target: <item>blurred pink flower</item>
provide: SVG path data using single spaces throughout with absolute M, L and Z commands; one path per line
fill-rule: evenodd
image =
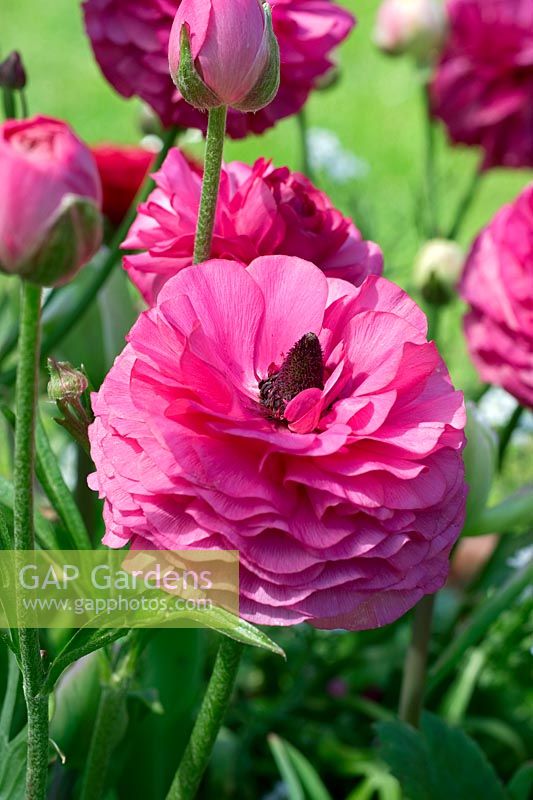
M 170 77 L 168 65 L 168 49 L 171 27 L 181 0 L 145 0 L 142 4 L 135 0 L 85 0 L 84 7 L 86 27 L 98 62 L 107 80 L 125 97 L 139 96 L 156 111 L 166 127 L 172 124 L 205 130 L 207 118 L 182 100 Z M 242 138 L 251 132 L 260 133 L 272 126 L 280 119 L 295 113 L 301 108 L 320 77 L 327 73 L 333 64 L 331 53 L 348 35 L 354 24 L 353 15 L 330 0 L 277 0 L 271 3 L 274 29 L 280 46 L 281 58 L 281 85 L 275 100 L 261 111 L 251 114 L 229 111 L 228 132 L 234 138 Z
M 533 3 L 529 0 L 449 0 L 450 35 L 432 85 L 432 101 L 435 115 L 443 120 L 453 142 L 482 148 L 484 152 L 483 169 L 500 166 L 511 167 L 533 167 Z
M 382 274 L 382 255 L 378 245 L 363 240 L 353 223 L 332 206 L 328 197 L 313 186 L 307 178 L 286 168 L 274 169 L 270 162 L 260 159 L 251 167 L 237 161 L 223 167 L 212 249 L 213 257 L 233 259 L 247 264 L 260 255 L 278 254 L 295 255 L 313 261 L 329 275 L 360 283 L 369 274 Z M 153 303 L 160 289 L 169 278 L 192 263 L 194 237 L 201 190 L 201 177 L 178 149 L 173 149 L 155 178 L 157 187 L 143 205 L 124 243 L 124 248 L 145 251 L 139 254 L 125 257 L 124 265 L 131 278 L 149 304 Z
M 467 261 L 461 287 L 462 296 L 472 308 L 465 320 L 465 331 L 471 355 L 483 380 L 503 387 L 525 405 L 533 408 L 533 182 L 522 193 L 513 203 L 503 207 L 476 240 Z
M 290 256 L 259 257 L 245 270 L 232 261 L 212 261 L 180 271 L 161 291 L 156 306 L 142 314 L 93 403 L 96 419 L 89 432 L 96 470 L 89 483 L 105 499 L 106 545 L 162 548 L 236 549 L 240 551 L 240 610 L 244 618 L 260 624 L 289 625 L 305 621 L 322 628 L 364 629 L 390 623 L 411 608 L 424 594 L 437 591 L 447 578 L 449 552 L 462 527 L 466 494 L 461 454 L 465 416 L 462 394 L 455 391 L 434 343 L 427 343 L 426 317 L 402 290 L 384 279 L 371 276 L 359 287 L 324 275 L 315 265 Z
M 101 221 L 99 211 L 101 200 L 101 187 L 97 166 L 89 149 L 74 133 L 66 123 L 52 118 L 39 116 L 21 121 L 8 121 L 0 126 L 0 181 L 3 197 L 0 207 L 0 271 L 28 276 L 37 283 L 56 285 L 69 279 L 98 249 L 101 239 Z
M 411 54 L 424 63 L 433 61 L 439 54 L 446 33 L 447 19 L 442 0 L 383 0 L 378 11 L 374 36 L 375 44 L 383 51 L 392 55 Z

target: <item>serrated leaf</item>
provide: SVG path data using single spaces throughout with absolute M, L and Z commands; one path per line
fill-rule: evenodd
M 381 755 L 401 785 L 405 796 L 412 800 L 468 800 L 479 798 L 486 800 L 505 800 L 506 794 L 493 768 L 477 744 L 461 730 L 451 727 L 432 714 L 424 713 L 420 731 L 399 721 L 378 723 L 376 727 L 381 747 Z

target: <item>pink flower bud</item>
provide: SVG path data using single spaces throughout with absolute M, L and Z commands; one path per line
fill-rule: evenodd
M 182 0 L 173 23 L 169 45 L 169 63 L 171 76 L 185 100 L 197 108 L 204 109 L 224 105 L 246 111 L 255 111 L 267 105 L 276 94 L 279 84 L 279 49 L 272 29 L 270 7 L 259 0 Z
M 447 27 L 447 20 L 443 0 L 384 0 L 378 12 L 374 40 L 377 46 L 386 53 L 393 55 L 399 55 L 409 53 L 422 62 L 429 63 L 436 59 L 443 43 Z
M 18 275 L 45 286 L 59 285 L 72 277 L 95 253 L 101 242 L 102 224 L 99 209 L 101 201 L 101 187 L 97 167 L 89 150 L 64 122 L 44 117 L 37 117 L 23 121 L 9 121 L 0 126 L 0 183 L 4 199 L 0 207 L 0 271 Z

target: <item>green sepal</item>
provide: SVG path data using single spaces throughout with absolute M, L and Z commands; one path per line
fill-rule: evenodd
M 219 107 L 223 104 L 217 96 L 205 83 L 196 69 L 192 56 L 190 38 L 187 24 L 182 24 L 180 39 L 180 55 L 178 73 L 172 77 L 183 98 L 191 105 L 199 110 L 204 111 L 211 108 Z
M 255 112 L 267 106 L 275 97 L 278 91 L 280 83 L 280 54 L 279 45 L 273 29 L 271 8 L 268 3 L 264 3 L 263 7 L 268 38 L 269 52 L 268 60 L 262 75 L 253 89 L 240 103 L 234 105 L 233 107 L 243 112 Z

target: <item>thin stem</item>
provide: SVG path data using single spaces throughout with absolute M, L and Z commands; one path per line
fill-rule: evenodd
M 195 264 L 203 262 L 210 257 L 220 181 L 227 112 L 227 106 L 222 106 L 210 109 L 209 113 L 204 165 L 204 172 L 201 199 L 195 239 L 193 260 Z
M 303 174 L 307 176 L 310 180 L 314 180 L 313 172 L 311 164 L 309 145 L 308 126 L 306 109 L 303 106 L 297 115 L 297 121 L 300 137 L 301 159 L 301 169 Z
M 425 128 L 425 189 L 428 212 L 427 234 L 429 238 L 433 238 L 438 235 L 439 231 L 438 214 L 438 188 L 436 176 L 436 127 L 431 112 L 429 87 L 426 83 L 423 90 Z
M 80 800 L 100 800 L 103 796 L 110 762 L 115 748 L 120 741 L 124 731 L 123 726 L 127 693 L 135 672 L 142 647 L 143 637 L 135 630 L 128 641 L 124 643 L 119 664 L 102 690 L 98 710 L 83 778 Z
M 102 266 L 96 272 L 84 294 L 73 302 L 67 309 L 63 309 L 61 317 L 53 331 L 43 337 L 42 356 L 43 360 L 47 358 L 55 347 L 76 325 L 88 309 L 100 290 L 106 282 L 119 258 L 121 246 L 136 215 L 138 205 L 145 200 L 155 185 L 151 178 L 147 178 L 112 240 L 110 244 L 108 254 Z M 160 168 L 175 140 L 178 130 L 176 126 L 167 130 L 163 140 L 163 146 L 152 168 L 152 172 L 156 172 Z M 7 339 L 0 349 L 0 364 L 12 352 L 17 340 L 16 333 L 12 333 Z M 53 298 L 63 291 L 63 286 L 50 292 L 44 305 L 45 308 L 51 304 Z M 14 373 L 8 372 L 1 376 L 1 382 L 5 384 L 12 383 Z
M 483 174 L 478 164 L 475 170 L 465 192 L 460 201 L 454 218 L 450 228 L 447 234 L 447 239 L 456 239 L 460 232 L 464 223 L 467 213 L 471 206 L 477 194 Z
M 18 363 L 15 398 L 16 418 L 14 472 L 14 542 L 16 550 L 33 550 L 35 546 L 33 522 L 33 493 L 35 450 L 35 431 L 37 396 L 41 302 L 42 288 L 22 281 Z M 26 786 L 26 800 L 44 800 L 46 793 L 48 762 L 48 698 L 41 693 L 44 675 L 40 652 L 39 633 L 36 628 L 21 628 L 19 633 L 20 655 L 23 678 L 23 686 L 27 709 L 28 724 L 27 728 L 28 744 Z
M 399 712 L 399 718 L 414 727 L 418 727 L 422 711 L 425 688 L 427 659 L 434 605 L 434 595 L 426 595 L 418 604 L 415 609 L 412 624 L 412 639 L 405 659 L 400 697 Z
M 120 729 L 120 719 L 124 711 L 124 707 L 127 690 L 127 683 L 123 680 L 118 680 L 102 688 L 97 715 L 93 732 L 80 796 L 80 800 L 98 800 L 103 797 L 109 766 L 114 748 L 117 743 L 117 733 Z
M 189 741 L 174 779 L 166 800 L 191 800 L 195 797 L 209 760 L 230 699 L 237 674 L 243 645 L 225 636 L 220 645 L 215 662 L 213 672 Z
M 4 115 L 5 119 L 14 119 L 16 116 L 16 111 L 15 92 L 7 87 L 3 87 L 3 105 Z
M 0 715 L 0 734 L 9 742 L 14 709 L 15 711 L 20 672 L 18 664 L 14 654 L 8 651 L 7 655 L 8 659 L 8 670 L 7 683 L 2 708 Z
M 501 472 L 503 468 L 508 447 L 511 441 L 513 433 L 519 424 L 525 409 L 522 406 L 518 405 L 503 429 L 500 435 L 498 453 L 498 470 Z

